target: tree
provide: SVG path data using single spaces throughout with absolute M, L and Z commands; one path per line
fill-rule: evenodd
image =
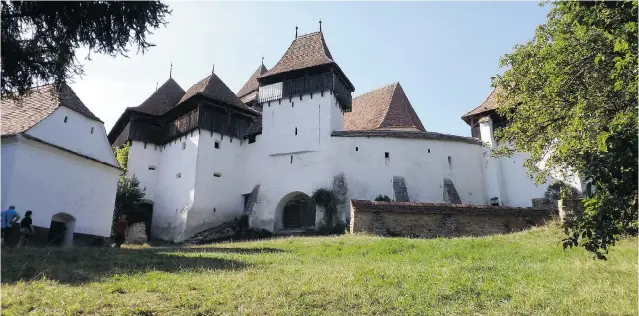
M 131 144 L 127 143 L 122 146 L 117 148 L 114 148 L 114 152 L 116 160 L 121 168 L 125 171 L 127 170 L 128 162 L 128 158 L 130 149 L 130 145 Z
M 142 202 L 145 196 L 144 191 L 139 186 L 139 182 L 135 176 L 123 175 L 119 177 L 116 195 L 115 207 L 113 216 L 112 229 L 113 230 L 121 214 L 133 213 L 138 211 L 138 208 Z
M 603 260 L 610 247 L 625 233 L 637 233 L 637 47 L 637 1 L 627 2 L 552 2 L 546 23 L 539 26 L 533 39 L 522 45 L 515 46 L 514 51 L 502 57 L 500 64 L 507 70 L 493 79 L 493 86 L 497 87 L 498 113 L 510 123 L 496 132 L 497 137 L 502 145 L 495 153 L 500 156 L 510 155 L 514 151 L 522 151 L 531 154 L 524 164 L 540 184 L 554 171 L 575 172 L 588 183 L 588 194 L 584 201 L 585 211 L 583 218 L 566 227 L 567 236 L 564 240 L 564 248 L 582 245 Z M 545 159 L 543 169 L 536 164 Z
M 165 17 L 170 13 L 168 6 L 157 1 L 139 2 L 84 1 L 76 2 L 6 1 L 1 4 L 1 94 L 5 95 L 16 92 L 22 96 L 34 85 L 54 82 L 58 88 L 67 80 L 76 75 L 82 75 L 82 67 L 75 55 L 75 50 L 82 46 L 88 47 L 90 51 L 113 56 L 124 55 L 129 51 L 128 44 L 137 45 L 137 52 L 143 52 L 154 45 L 145 40 L 150 30 L 166 24 Z

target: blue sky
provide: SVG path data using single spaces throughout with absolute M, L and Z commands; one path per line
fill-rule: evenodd
M 80 50 L 78 56 L 85 65 L 85 76 L 76 79 L 72 87 L 88 107 L 104 121 L 108 132 L 125 108 L 139 105 L 155 90 L 156 82 L 162 83 L 168 79 L 170 62 L 174 64 L 173 77 L 185 90 L 209 74 L 215 64 L 215 73 L 236 93 L 260 63 L 262 55 L 268 68 L 273 67 L 294 39 L 295 25 L 299 25 L 299 35 L 319 30 L 318 20 L 323 20 L 322 28 L 328 45 L 334 58 L 355 86 L 355 96 L 396 81 L 400 82 L 426 129 L 430 131 L 469 136 L 471 130 L 459 117 L 480 104 L 491 91 L 490 77 L 500 72 L 498 65 L 500 56 L 511 51 L 514 45 L 531 39 L 538 24 L 544 23 L 548 7 L 539 7 L 536 2 L 221 2 L 167 2 L 173 11 L 166 27 L 158 29 L 148 39 L 157 45 L 143 55 L 132 51 L 129 58 L 92 55 L 90 61 L 84 60 L 86 50 Z

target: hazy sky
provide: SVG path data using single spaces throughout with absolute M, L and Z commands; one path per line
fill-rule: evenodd
M 299 35 L 318 31 L 320 18 L 327 44 L 334 58 L 355 86 L 354 97 L 393 82 L 399 81 L 427 130 L 469 136 L 471 131 L 460 118 L 463 114 L 480 104 L 491 91 L 490 78 L 500 71 L 498 64 L 500 56 L 511 51 L 514 45 L 531 39 L 537 25 L 544 22 L 548 7 L 539 7 L 535 2 L 307 2 L 167 2 L 173 11 L 166 27 L 158 29 L 149 38 L 156 46 L 143 55 L 130 52 L 130 58 L 92 55 L 92 61 L 85 61 L 85 77 L 75 79 L 72 88 L 92 111 L 104 121 L 108 132 L 126 107 L 139 106 L 155 89 L 157 81 L 160 85 L 169 78 L 169 64 L 173 63 L 173 78 L 186 90 L 209 74 L 215 64 L 215 73 L 236 93 L 258 66 L 263 55 L 267 69 L 273 67 L 294 39 L 295 25 L 299 25 Z M 87 53 L 80 51 L 79 58 Z

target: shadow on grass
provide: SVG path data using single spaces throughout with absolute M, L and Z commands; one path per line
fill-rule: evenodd
M 246 263 L 236 260 L 217 258 L 205 255 L 197 255 L 197 253 L 228 253 L 249 254 L 254 253 L 277 252 L 282 250 L 267 248 L 250 249 L 228 248 L 168 248 L 127 249 L 101 248 L 75 248 L 71 249 L 47 248 L 2 249 L 1 265 L 2 284 L 10 284 L 19 281 L 30 281 L 45 278 L 67 284 L 79 284 L 96 281 L 118 274 L 128 274 L 143 273 L 151 271 L 174 272 L 228 270 L 237 270 L 249 267 Z

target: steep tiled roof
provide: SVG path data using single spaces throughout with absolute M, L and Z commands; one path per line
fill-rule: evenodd
M 468 123 L 470 117 L 476 116 L 494 110 L 498 107 L 496 100 L 496 94 L 502 90 L 494 89 L 484 101 L 477 107 L 462 116 L 462 119 Z
M 297 37 L 290 46 L 283 56 L 273 68 L 260 77 L 263 78 L 281 73 L 327 64 L 335 63 L 327 46 L 322 32 L 315 32 Z
M 180 100 L 178 104 L 182 103 L 194 96 L 200 94 L 217 101 L 231 105 L 242 109 L 251 111 L 228 87 L 216 74 L 211 74 L 211 75 L 203 79 L 190 88 Z
M 421 131 L 425 131 L 424 127 L 409 101 L 399 82 L 394 83 L 361 95 L 353 100 L 352 111 L 344 114 L 344 130 L 350 130 L 396 129 Z
M 88 118 L 101 122 L 82 102 L 74 92 L 67 84 L 63 84 L 60 91 L 56 91 L 55 86 L 51 84 L 32 89 L 27 95 L 20 99 L 15 99 L 7 97 L 3 98 L 1 104 L 1 135 L 11 135 L 21 133 L 32 127 L 44 119 L 56 110 L 60 106 L 64 106 Z
M 185 93 L 184 91 L 174 79 L 170 78 L 161 86 L 148 98 L 140 105 L 131 109 L 142 112 L 155 115 L 159 115 L 167 111 L 176 105 L 177 105 L 180 100 Z
M 355 209 L 355 211 L 364 212 L 412 213 L 429 214 L 456 213 L 486 215 L 553 215 L 554 211 L 549 209 L 525 208 L 506 206 L 475 205 L 467 204 L 428 203 L 414 202 L 390 202 L 359 200 L 351 200 L 351 204 Z
M 379 129 L 377 130 L 362 130 L 340 131 L 336 131 L 331 134 L 334 137 L 378 137 L 397 138 L 420 139 L 440 140 L 464 142 L 465 143 L 481 145 L 482 141 L 476 138 L 454 135 L 423 131 L 393 130 L 387 130 Z
M 255 72 L 251 76 L 241 89 L 238 91 L 237 96 L 245 103 L 253 99 L 258 95 L 255 93 L 258 89 L 259 85 L 257 78 L 268 71 L 266 67 L 262 63 Z

